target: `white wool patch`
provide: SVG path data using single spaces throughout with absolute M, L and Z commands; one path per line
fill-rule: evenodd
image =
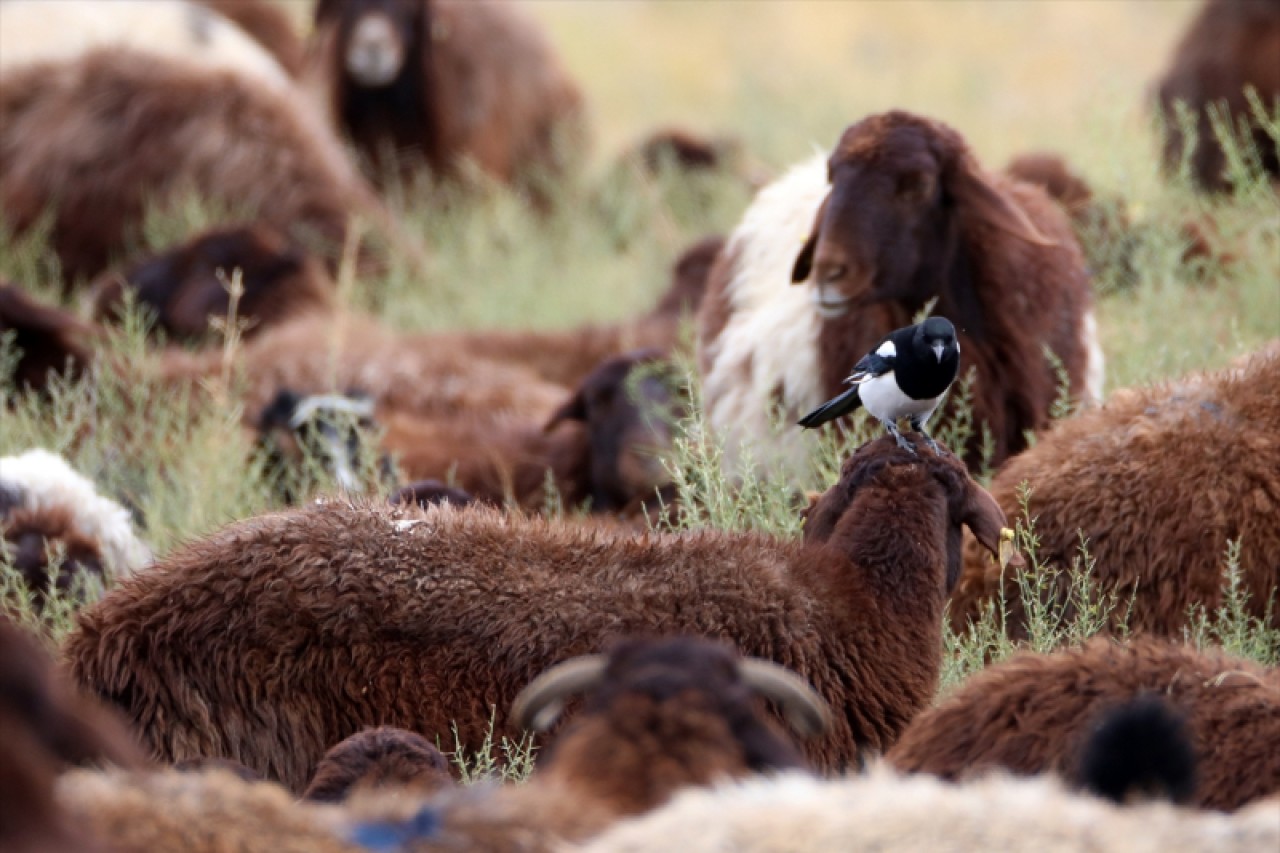
M 813 303 L 811 282 L 793 286 L 791 276 L 797 255 L 811 231 L 817 211 L 828 191 L 826 154 L 819 154 L 796 166 L 757 195 L 724 250 L 737 258 L 727 290 L 732 313 L 718 339 L 704 343 L 711 367 L 702 378 L 707 421 L 725 443 L 725 466 L 730 475 L 741 473 L 743 443 L 747 443 L 752 460 L 767 467 L 780 463 L 796 470 L 803 465 L 813 439 L 794 426 L 794 421 L 822 402 L 817 340 L 822 321 Z M 780 435 L 772 422 L 772 407 L 780 402 L 784 419 Z
M 1081 335 L 1083 345 L 1087 354 L 1086 363 L 1085 403 L 1097 405 L 1101 403 L 1103 398 L 1105 375 L 1105 359 L 1101 344 L 1094 312 L 1090 310 L 1084 316 Z
M 98 494 L 93 483 L 73 469 L 62 457 L 43 449 L 33 449 L 19 455 L 0 458 L 0 486 L 19 489 L 23 495 L 22 507 L 37 511 L 55 508 L 65 508 L 69 510 L 80 533 L 98 543 L 109 572 L 118 577 L 130 574 L 152 562 L 153 558 L 149 548 L 135 536 L 129 511 L 115 501 Z
M 204 6 L 181 0 L 31 0 L 3 0 L 0 4 L 0 73 L 34 62 L 71 60 L 95 48 L 125 47 L 212 70 L 234 71 L 284 90 L 293 86 L 287 73 L 267 50 L 227 19 Z
M 1100 853 L 1171 853 L 1212 850 L 1218 853 L 1276 849 L 1280 844 L 1280 824 L 1273 804 L 1262 804 L 1231 814 L 1176 808 L 1163 802 L 1122 807 L 1068 790 L 1055 777 L 1013 778 L 999 774 L 958 785 L 925 775 L 899 776 L 880 763 L 861 776 L 827 781 L 793 773 L 682 791 L 667 805 L 638 818 L 622 821 L 589 843 L 571 849 L 602 853 L 648 853 L 669 849 L 674 838 L 685 853 L 719 853 L 731 850 L 746 853 L 815 853 L 828 850 L 935 851 L 1037 850 L 1060 851 L 1091 850 Z

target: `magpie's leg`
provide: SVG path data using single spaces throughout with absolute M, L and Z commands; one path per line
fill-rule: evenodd
M 941 456 L 944 452 L 932 437 L 926 432 L 924 428 L 932 412 L 921 416 L 913 416 L 910 421 L 913 430 L 921 435 L 928 446 L 935 454 Z
M 882 421 L 888 431 L 894 438 L 899 447 L 910 452 L 914 455 L 918 455 L 912 443 L 905 439 L 899 430 L 896 423 L 889 421 Z

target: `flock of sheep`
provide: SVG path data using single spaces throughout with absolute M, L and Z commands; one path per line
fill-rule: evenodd
M 280 507 L 154 556 L 124 495 L 109 495 L 45 448 L 0 458 L 2 554 L 36 610 L 98 578 L 107 591 L 80 610 L 55 662 L 9 615 L 0 617 L 0 849 L 16 851 L 359 850 L 1280 850 L 1280 669 L 1184 643 L 1192 609 L 1224 606 L 1223 556 L 1233 542 L 1249 619 L 1280 631 L 1280 340 L 1219 370 L 1104 396 L 1089 235 L 1126 229 L 1059 156 L 1028 154 L 998 172 L 981 163 L 959 129 L 899 110 L 856 119 L 830 149 L 763 185 L 729 236 L 709 235 L 673 259 L 665 296 L 639 317 L 564 331 L 398 332 L 342 306 L 339 280 L 380 275 L 396 264 L 430 276 L 432 240 L 399 220 L 382 193 L 425 172 L 440 183 L 504 182 L 543 216 L 590 138 L 582 94 L 544 35 L 516 3 L 460 0 L 317 0 L 309 40 L 271 0 L 0 0 L 0 225 L 15 235 L 48 228 L 49 251 L 79 311 L 42 302 L 18 282 L 0 282 L 0 329 L 12 350 L 10 386 L 30 405 L 113 371 L 217 407 L 226 398 L 201 392 L 228 368 L 218 338 L 230 315 L 249 322 L 237 353 L 243 426 L 275 473 Z M 794 496 L 802 536 L 667 527 L 681 508 L 665 461 L 694 405 L 719 443 L 727 480 L 802 469 L 814 448 L 793 421 L 836 392 L 860 354 L 925 312 L 947 317 L 957 328 L 970 405 L 943 409 L 941 421 L 971 420 L 966 443 L 940 453 L 879 438 L 852 449 L 826 492 Z M 1253 133 L 1256 165 L 1280 182 L 1279 146 L 1251 112 L 1246 86 L 1270 106 L 1280 95 L 1280 5 L 1274 0 L 1206 0 L 1158 84 L 1162 110 L 1191 109 L 1192 125 L 1173 120 L 1164 153 L 1169 173 L 1188 163 L 1199 191 L 1229 192 L 1233 173 L 1211 129 L 1210 104 Z M 995 606 L 1014 641 L 1033 631 L 1022 572 L 1073 564 L 1084 538 L 1097 586 L 1123 603 L 1123 618 L 1082 646 L 996 662 L 938 701 L 946 624 L 962 635 Z M 469 754 L 545 732 L 533 775 L 520 785 L 461 784 L 441 745 Z M 734 170 L 723 144 L 663 130 L 626 155 L 635 170 Z M 137 252 L 146 219 L 193 194 L 227 213 L 202 233 L 157 253 Z M 140 307 L 150 311 L 153 346 L 131 359 L 103 344 Z M 699 398 L 691 400 L 676 361 L 691 323 Z M 385 497 L 357 497 L 370 434 Z M 297 472 L 319 464 L 338 488 L 311 501 Z M 1012 528 L 1026 509 L 1035 520 L 1036 554 L 1019 553 Z M 1066 612 L 1078 604 L 1062 578 L 1039 591 Z M 544 513 L 550 496 L 584 514 Z

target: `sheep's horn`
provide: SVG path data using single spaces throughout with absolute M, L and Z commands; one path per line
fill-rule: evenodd
M 745 658 L 739 663 L 738 668 L 743 682 L 760 694 L 779 703 L 783 708 L 787 721 L 800 736 L 806 738 L 822 734 L 829 729 L 831 716 L 827 703 L 805 680 L 790 670 L 774 662 L 758 658 Z
M 564 707 L 564 698 L 584 692 L 600 682 L 607 664 L 607 658 L 602 655 L 588 655 L 567 660 L 548 669 L 527 685 L 516 698 L 512 707 L 511 717 L 521 729 L 542 732 L 554 725 Z

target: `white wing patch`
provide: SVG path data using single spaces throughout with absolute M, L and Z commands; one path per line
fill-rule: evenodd
M 890 359 L 896 357 L 896 348 L 891 340 L 886 340 L 875 350 L 875 354 L 883 358 Z

